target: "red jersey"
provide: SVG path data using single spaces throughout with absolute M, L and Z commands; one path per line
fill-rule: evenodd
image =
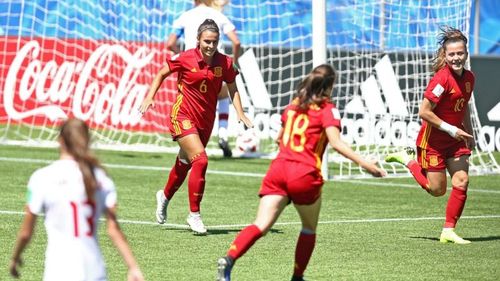
M 436 115 L 444 121 L 459 128 L 464 129 L 462 122 L 474 87 L 475 78 L 472 72 L 468 70 L 464 70 L 462 76 L 456 75 L 450 67 L 446 66 L 441 69 L 433 76 L 428 85 L 424 94 L 425 97 L 436 105 L 433 111 Z M 447 133 L 423 121 L 422 126 L 418 135 L 416 145 L 424 149 L 429 146 L 435 149 L 445 148 L 454 144 L 459 141 L 453 138 Z
M 329 127 L 334 126 L 341 130 L 340 113 L 333 103 L 328 101 L 320 105 L 313 104 L 306 110 L 299 109 L 296 99 L 284 111 L 281 118 L 283 129 L 283 135 L 280 141 L 280 150 L 276 159 L 285 159 L 300 162 L 315 167 L 321 171 L 321 164 L 323 153 L 328 142 L 325 129 Z
M 194 48 L 181 53 L 166 60 L 171 71 L 178 73 L 178 94 L 175 102 L 172 108 L 171 116 L 174 117 L 181 115 L 188 117 L 198 129 L 211 129 L 214 123 L 217 103 L 217 97 L 223 82 L 230 83 L 234 82 L 238 71 L 233 68 L 231 58 L 218 52 L 214 53 L 211 66 L 204 62 L 203 57 L 198 48 Z

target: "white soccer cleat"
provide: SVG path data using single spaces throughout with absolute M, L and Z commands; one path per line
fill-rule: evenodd
M 163 190 L 159 190 L 156 194 L 157 205 L 156 212 L 156 218 L 158 223 L 160 224 L 164 224 L 167 218 L 167 211 L 168 201 L 165 196 Z
M 190 214 L 187 218 L 187 222 L 192 231 L 196 234 L 198 234 L 203 235 L 207 233 L 207 230 L 201 218 L 201 215 L 194 215 Z
M 440 242 L 443 243 L 447 243 L 449 242 L 457 244 L 469 244 L 472 242 L 468 240 L 466 240 L 460 237 L 455 233 L 453 228 L 450 229 L 443 229 L 443 230 L 440 237 Z

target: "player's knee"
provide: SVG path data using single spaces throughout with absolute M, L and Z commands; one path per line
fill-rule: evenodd
M 430 185 L 429 192 L 430 194 L 435 197 L 440 197 L 446 194 L 446 185 L 440 185 L 435 187 L 431 186 Z
M 464 171 L 459 171 L 455 173 L 452 178 L 452 186 L 457 187 L 462 189 L 466 189 L 468 186 L 469 181 L 469 177 L 467 173 Z
M 190 159 L 191 165 L 202 166 L 207 166 L 208 164 L 208 157 L 205 151 L 196 154 Z

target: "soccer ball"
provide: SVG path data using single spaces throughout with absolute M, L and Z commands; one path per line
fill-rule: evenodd
M 244 131 L 240 133 L 239 133 L 236 139 L 236 147 L 240 152 L 245 153 L 257 152 L 260 140 L 259 139 L 254 130 L 250 129 L 248 129 Z

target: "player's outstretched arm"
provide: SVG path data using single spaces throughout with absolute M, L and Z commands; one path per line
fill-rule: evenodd
M 227 85 L 229 92 L 233 105 L 236 110 L 238 117 L 238 121 L 242 121 L 248 128 L 253 128 L 253 124 L 251 120 L 247 117 L 243 110 L 243 108 L 238 90 L 235 82 L 231 82 L 233 83 L 227 83 Z
M 139 113 L 143 114 L 150 108 L 148 107 L 153 107 L 153 109 L 155 105 L 154 100 L 154 98 L 157 92 L 163 81 L 171 72 L 169 67 L 168 64 L 161 68 L 154 78 L 147 96 L 146 97 L 142 103 L 139 109 Z
M 366 160 L 352 150 L 350 146 L 343 141 L 340 137 L 340 132 L 338 128 L 333 126 L 326 128 L 326 132 L 329 142 L 333 149 L 334 149 L 342 155 L 347 158 L 356 163 L 366 170 L 375 177 L 382 177 L 386 175 L 386 173 L 383 169 L 379 168 L 376 164 Z

